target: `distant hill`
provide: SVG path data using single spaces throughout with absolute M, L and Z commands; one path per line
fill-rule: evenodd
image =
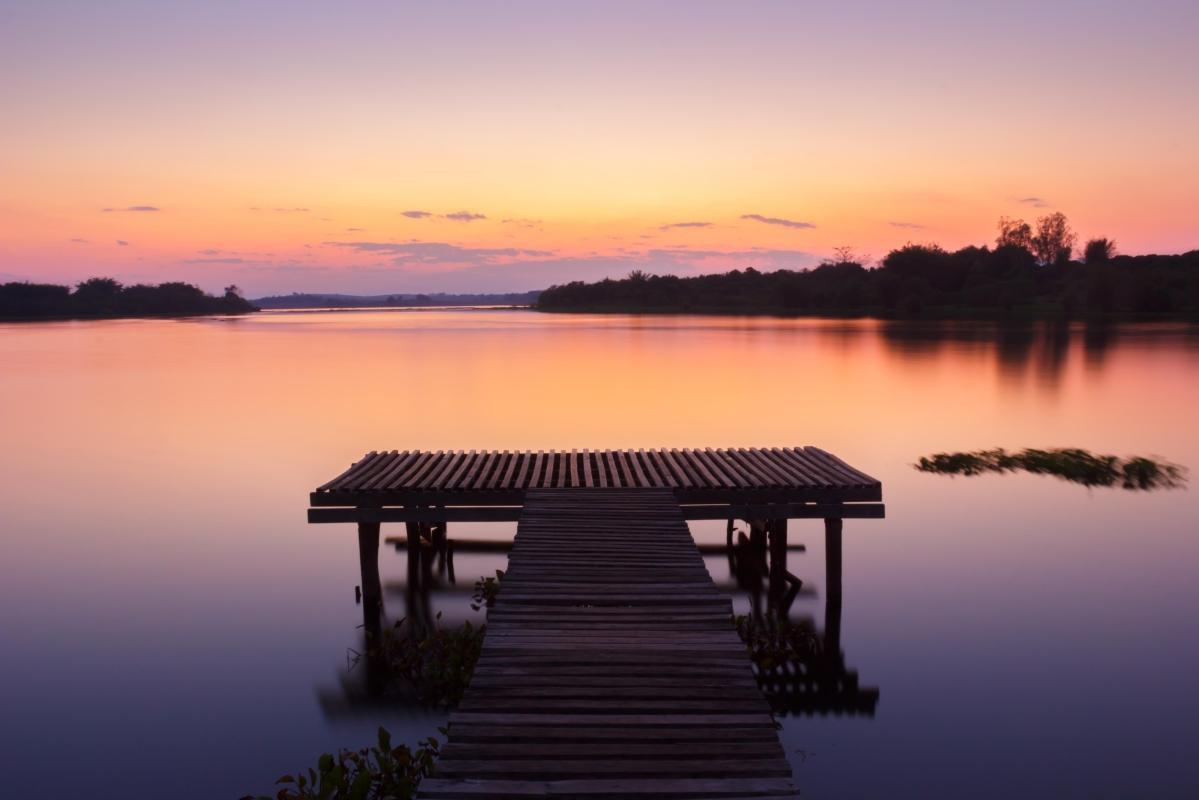
M 515 293 L 493 294 L 449 294 L 445 293 L 423 294 L 352 295 L 346 294 L 293 293 L 288 295 L 264 297 L 250 301 L 261 309 L 343 308 L 382 307 L 414 307 L 496 305 L 529 306 L 534 304 L 541 292 L 537 291 Z

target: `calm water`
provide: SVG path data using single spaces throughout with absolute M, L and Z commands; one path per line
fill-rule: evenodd
M 1198 715 L 1199 494 L 1192 490 L 1140 495 L 1024 476 L 949 479 L 916 473 L 909 464 L 934 450 L 1067 445 L 1123 454 L 1151 453 L 1199 468 L 1199 333 L 1179 325 L 1090 330 L 749 319 L 549 316 L 507 311 L 269 313 L 238 320 L 128 321 L 0 326 L 0 648 L 0 757 L 4 796 L 228 798 L 269 788 L 276 775 L 310 764 L 322 750 L 366 743 L 381 720 L 405 739 L 432 734 L 441 717 L 375 708 L 363 701 L 348 656 L 359 644 L 355 539 L 352 527 L 305 525 L 306 492 L 369 449 L 611 447 L 819 444 L 883 480 L 888 519 L 846 522 L 843 645 L 847 663 L 882 694 L 874 718 L 788 718 L 782 736 L 807 797 L 1196 797 L 1199 787 L 1193 724 Z M 796 522 L 791 537 L 809 545 L 790 565 L 816 591 L 794 610 L 820 620 L 823 553 L 820 523 Z M 403 557 L 384 550 L 389 613 L 402 614 Z M 503 565 L 502 557 L 457 557 L 457 573 L 464 583 Z M 448 621 L 469 616 L 469 590 L 434 598 Z M 513 525 L 457 525 L 450 536 L 512 536 Z M 720 523 L 693 525 L 700 540 L 722 541 Z M 727 579 L 724 561 L 713 558 L 713 577 Z

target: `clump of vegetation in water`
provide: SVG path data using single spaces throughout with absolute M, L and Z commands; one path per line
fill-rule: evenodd
M 453 708 L 459 703 L 469 683 L 482 648 L 487 625 L 474 625 L 468 620 L 459 628 L 447 629 L 439 627 L 440 613 L 431 629 L 416 625 L 412 620 L 402 619 L 382 635 L 372 655 L 378 658 L 395 679 L 404 681 L 414 689 L 422 702 L 437 707 Z M 498 569 L 494 577 L 481 577 L 476 583 L 471 606 L 475 610 L 493 606 L 504 572 Z
M 359 750 L 341 750 L 336 756 L 327 753 L 320 756 L 317 766 L 295 774 L 282 775 L 275 784 L 282 786 L 275 795 L 244 796 L 241 800 L 408 800 L 414 797 L 420 781 L 431 774 L 441 746 L 436 738 L 429 737 L 413 749 L 405 745 L 392 746 L 390 734 L 380 726 L 377 745 Z
M 809 627 L 796 624 L 789 620 L 770 617 L 756 619 L 750 616 L 742 615 L 734 617 L 735 627 L 746 648 L 752 662 L 760 674 L 768 673 L 811 658 L 819 654 L 820 644 L 819 639 Z
M 1027 449 L 1012 454 L 1000 448 L 973 452 L 941 453 L 921 458 L 915 466 L 920 471 L 942 474 L 973 476 L 987 472 L 1008 472 L 1023 471 L 1035 474 L 1047 474 L 1090 487 L 1096 486 L 1109 487 L 1119 486 L 1127 490 L 1147 490 L 1182 487 L 1186 482 L 1185 469 L 1177 464 L 1145 457 L 1122 458 L 1111 455 L 1093 454 L 1083 449 L 1071 448 L 1047 449 Z
M 477 611 L 484 607 L 489 608 L 493 606 L 499 590 L 499 586 L 505 572 L 501 570 L 496 570 L 494 578 L 488 577 L 481 577 L 475 584 L 471 607 Z
M 451 708 L 459 703 L 469 683 L 481 651 L 486 625 L 472 625 L 468 620 L 460 628 L 444 629 L 439 627 L 417 634 L 401 620 L 389 631 L 384 631 L 379 647 L 383 663 L 396 679 L 402 679 L 412 686 L 422 702 L 432 706 Z

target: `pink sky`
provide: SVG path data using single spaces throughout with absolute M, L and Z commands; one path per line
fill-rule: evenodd
M 677 272 L 810 266 L 842 244 L 876 258 L 911 240 L 951 246 L 991 241 L 997 217 L 1066 212 L 1082 236 L 1114 236 L 1123 252 L 1178 252 L 1199 246 L 1199 77 L 1191 53 L 1199 25 L 1194 3 L 630 3 L 340 3 L 319 6 L 281 2 L 47 3 L 0 7 L 0 278 L 71 282 L 97 274 L 135 281 L 189 280 L 211 290 L 236 282 L 253 295 L 294 291 L 384 292 L 521 290 L 641 269 Z

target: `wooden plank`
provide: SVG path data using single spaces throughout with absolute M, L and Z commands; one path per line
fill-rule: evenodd
M 613 452 L 609 450 L 602 453 L 606 463 L 609 481 L 609 485 L 613 487 L 621 487 L 628 486 L 622 480 Z
M 364 483 L 362 489 L 371 490 L 390 485 L 393 480 L 415 461 L 418 455 L 417 451 L 405 451 L 394 458 L 389 466 L 374 478 Z

